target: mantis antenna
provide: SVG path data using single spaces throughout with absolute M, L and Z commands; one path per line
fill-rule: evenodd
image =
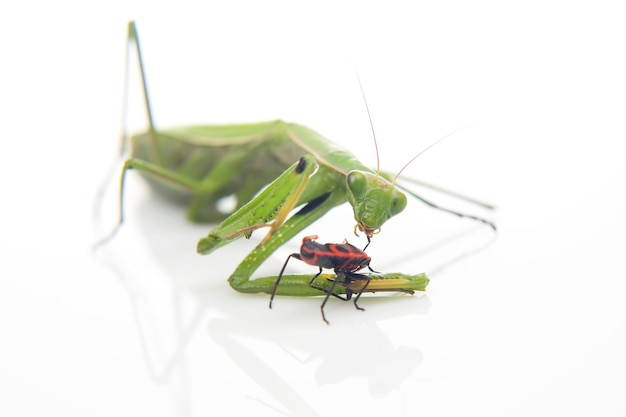
M 392 181 L 392 185 L 394 185 L 401 174 L 408 166 L 420 156 L 427 151 L 445 139 L 461 130 L 467 126 L 463 126 L 451 132 L 432 143 L 424 149 L 417 154 L 402 167 L 394 177 Z
M 380 163 L 379 150 L 378 146 L 375 132 L 371 115 L 363 87 L 358 73 L 355 66 L 354 69 L 363 99 L 368 117 L 369 122 L 375 147 L 377 166 L 376 175 L 379 176 L 380 170 Z
M 455 215 L 461 217 L 472 219 L 483 223 L 489 226 L 495 231 L 496 227 L 494 223 L 485 219 L 446 208 L 433 203 L 423 198 L 404 187 L 400 187 L 406 192 L 410 194 L 427 205 L 432 207 Z M 354 69 L 366 109 L 374 142 L 376 152 L 377 168 L 376 172 L 377 178 L 380 174 L 380 161 L 378 145 L 371 115 L 364 90 L 356 66 Z M 394 187 L 402 172 L 414 161 L 421 155 L 445 139 L 468 126 L 463 126 L 438 139 L 422 150 L 407 162 L 397 173 L 394 177 L 391 183 Z M 440 188 L 431 186 L 427 184 L 422 185 L 445 192 L 455 197 L 492 210 L 494 207 L 490 205 Z M 363 250 L 367 248 L 371 242 L 369 235 L 367 239 L 368 242 Z

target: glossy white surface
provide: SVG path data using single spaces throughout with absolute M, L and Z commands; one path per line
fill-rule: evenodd
M 583 6 L 557 2 L 527 2 L 513 9 L 496 2 L 368 6 L 360 3 L 280 3 L 159 7 L 147 2 L 103 3 L 101 8 L 54 2 L 0 12 L 3 64 L 0 70 L 3 150 L 0 154 L 0 178 L 3 195 L 0 248 L 0 415 L 130 416 L 277 415 L 312 416 L 351 415 L 609 416 L 625 415 L 626 372 L 625 236 L 626 33 L 620 9 L 608 1 Z M 240 122 L 280 118 L 309 125 L 374 164 L 369 128 L 351 62 L 359 69 L 379 140 L 382 165 L 393 171 L 439 137 L 466 126 L 419 158 L 405 173 L 497 204 L 498 234 L 412 202 L 403 214 L 389 222 L 367 251 L 380 271 L 428 272 L 432 280 L 425 296 L 362 298 L 366 313 L 332 299 L 326 309 L 330 327 L 319 318 L 319 299 L 277 298 L 273 311 L 267 308 L 268 297 L 237 294 L 224 281 L 255 242 L 238 242 L 206 258 L 195 254 L 195 243 L 211 227 L 187 224 L 181 210 L 151 195 L 138 177 L 130 176 L 127 223 L 112 243 L 95 256 L 91 253 L 93 197 L 115 154 L 120 123 L 125 21 L 137 18 L 144 48 L 157 125 Z M 364 243 L 351 235 L 354 219 L 345 205 L 308 230 L 326 241 Z M 277 273 L 287 255 L 298 248 L 298 239 L 288 244 L 262 268 L 265 274 Z M 133 96 L 130 121 L 141 129 L 142 107 Z M 115 218 L 111 200 L 107 200 L 98 234 Z M 454 204 L 438 195 L 433 200 Z

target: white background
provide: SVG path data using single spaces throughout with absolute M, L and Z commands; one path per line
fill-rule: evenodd
M 5 2 L 0 8 L 0 116 L 2 131 L 0 177 L 3 200 L 0 211 L 0 415 L 131 416 L 221 416 L 443 415 L 625 415 L 626 369 L 625 246 L 626 30 L 620 2 L 393 2 L 242 2 L 165 5 L 161 2 L 81 2 Z M 138 19 L 157 126 L 253 121 L 280 118 L 310 126 L 354 152 L 368 164 L 375 164 L 370 129 L 353 67 L 361 76 L 379 142 L 382 166 L 393 172 L 436 139 L 463 127 L 412 164 L 405 173 L 497 204 L 497 213 L 498 233 L 411 202 L 406 211 L 387 223 L 368 251 L 378 271 L 428 272 L 432 281 L 425 296 L 362 298 L 366 313 L 332 299 L 327 308 L 330 327 L 319 318 L 319 299 L 277 298 L 274 310 L 267 309 L 268 296 L 236 294 L 225 282 L 230 272 L 255 243 L 242 241 L 205 258 L 195 254 L 195 243 L 211 226 L 187 224 L 181 209 L 162 202 L 132 175 L 128 187 L 127 223 L 114 241 L 94 257 L 89 246 L 115 217 L 113 206 L 102 204 L 103 227 L 92 229 L 94 196 L 116 156 L 120 129 L 126 21 Z M 322 241 L 364 243 L 350 233 L 354 224 L 349 206 L 338 208 L 307 231 L 320 234 Z M 265 273 L 276 274 L 286 256 L 298 248 L 297 240 L 289 243 L 264 266 Z M 143 111 L 132 79 L 131 121 L 141 130 Z M 432 199 L 454 205 L 458 203 L 433 194 Z M 294 263 L 290 268 L 308 273 L 311 269 Z

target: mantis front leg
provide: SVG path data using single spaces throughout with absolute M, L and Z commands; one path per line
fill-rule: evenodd
M 346 198 L 336 189 L 320 204 L 311 209 L 305 208 L 282 224 L 266 241 L 260 243 L 238 266 L 229 279 L 230 285 L 237 291 L 249 293 L 271 293 L 277 277 L 269 277 L 250 280 L 251 275 L 273 252 L 306 227 L 324 215 L 332 208 L 344 202 Z M 311 275 L 290 275 L 282 280 L 279 294 L 301 296 L 320 295 L 319 291 L 309 286 Z
M 248 238 L 254 230 L 265 227 L 271 228 L 261 244 L 263 245 L 279 230 L 286 228 L 285 221 L 292 210 L 299 204 L 308 203 L 300 212 L 312 211 L 318 213 L 321 208 L 331 194 L 339 198 L 333 206 L 345 201 L 345 195 L 336 187 L 329 191 L 319 189 L 312 184 L 311 178 L 318 170 L 318 165 L 314 157 L 310 155 L 305 155 L 289 168 L 254 198 L 222 222 L 205 237 L 198 242 L 197 251 L 201 254 L 207 254 L 243 236 Z M 311 223 L 325 213 L 328 209 L 301 226 L 302 228 Z M 289 240 L 283 238 L 278 246 Z M 302 216 L 308 220 L 311 216 Z
M 345 191 L 338 181 L 324 181 L 329 174 L 324 168 L 320 168 L 312 155 L 306 155 L 289 168 L 257 196 L 221 223 L 204 238 L 198 242 L 197 251 L 202 254 L 207 254 L 243 236 L 249 237 L 254 230 L 265 227 L 270 229 L 263 240 L 241 263 L 229 279 L 231 286 L 241 292 L 271 292 L 275 278 L 250 281 L 252 274 L 273 252 L 306 227 L 324 215 L 332 208 L 346 202 Z M 301 281 L 297 279 L 284 287 L 295 286 L 293 294 L 306 287 L 306 295 L 312 295 L 307 280 Z M 300 210 L 288 219 L 287 218 L 296 205 L 304 204 Z M 336 186 L 329 189 L 327 183 L 336 184 Z
M 275 250 L 297 234 L 304 228 L 321 217 L 333 207 L 345 201 L 339 192 L 334 192 L 318 206 L 310 210 L 301 210 L 284 223 L 267 241 L 258 245 L 238 266 L 228 280 L 233 289 L 246 293 L 264 293 L 271 294 L 276 282 L 277 276 L 264 277 L 251 280 L 251 276 L 258 268 Z M 334 274 L 319 274 L 311 286 L 311 274 L 301 274 L 283 275 L 279 286 L 276 291 L 277 295 L 298 296 L 319 296 L 326 292 L 332 291 L 334 295 L 350 293 L 375 292 L 401 292 L 412 294 L 416 291 L 425 291 L 429 281 L 425 273 L 413 275 L 394 273 L 386 274 L 372 274 L 366 289 L 361 281 L 353 281 L 346 284 L 333 285 Z
M 305 155 L 251 201 L 234 213 L 198 242 L 197 251 L 202 254 L 207 254 L 243 236 L 249 236 L 254 230 L 264 227 L 270 228 L 264 239 L 238 266 L 228 280 L 231 286 L 239 292 L 271 294 L 277 277 L 273 276 L 251 280 L 252 275 L 271 254 L 305 228 L 323 216 L 332 208 L 346 202 L 345 190 L 338 179 L 329 180 L 328 176 L 333 174 L 323 167 L 318 167 L 314 157 Z M 373 275 L 365 292 L 388 291 L 396 291 L 408 293 L 415 291 L 423 291 L 428 283 L 428 278 L 423 274 L 411 275 L 395 274 Z M 311 275 L 284 275 L 276 295 L 313 296 L 321 294 L 319 290 L 310 286 Z M 332 293 L 341 294 L 363 290 L 357 282 L 344 285 L 336 285 Z M 330 289 L 334 275 L 322 274 L 315 281 L 315 286 Z M 297 206 L 303 204 L 302 208 L 287 220 L 288 214 Z M 337 185 L 329 189 L 328 184 Z

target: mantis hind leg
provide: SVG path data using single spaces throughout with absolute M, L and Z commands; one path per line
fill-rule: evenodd
M 233 148 L 221 158 L 220 162 L 214 167 L 208 175 L 201 180 L 197 180 L 190 176 L 139 158 L 129 158 L 124 163 L 119 181 L 118 210 L 118 220 L 112 231 L 93 245 L 98 247 L 109 241 L 117 232 L 124 221 L 124 201 L 126 178 L 127 172 L 132 169 L 139 171 L 154 183 L 155 187 L 174 200 L 181 201 L 190 200 L 187 209 L 187 216 L 191 221 L 208 222 L 213 222 L 225 219 L 229 214 L 220 211 L 217 205 L 220 198 L 229 194 L 225 189 L 230 178 L 225 174 L 224 170 L 237 171 L 245 162 L 244 156 L 240 150 Z M 250 190 L 238 194 L 238 198 L 242 199 L 253 194 Z

